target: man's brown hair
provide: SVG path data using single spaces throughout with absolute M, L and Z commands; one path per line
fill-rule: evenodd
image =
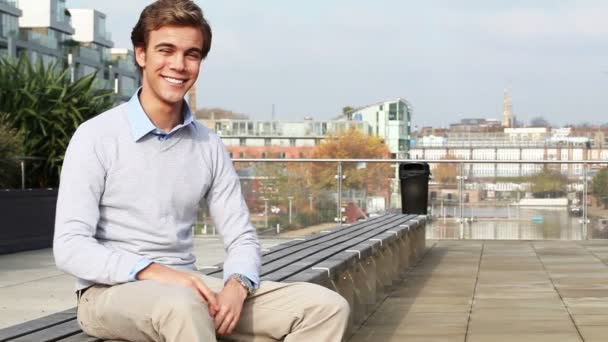
M 203 60 L 207 55 L 211 47 L 212 33 L 210 26 L 206 20 L 200 7 L 191 0 L 158 0 L 149 5 L 143 10 L 137 23 L 133 29 L 131 35 L 131 40 L 134 47 L 142 47 L 146 50 L 148 42 L 150 31 L 159 29 L 164 26 L 168 26 L 172 25 L 179 26 L 187 26 L 200 28 L 203 36 L 202 56 Z M 140 72 L 142 68 L 136 63 Z

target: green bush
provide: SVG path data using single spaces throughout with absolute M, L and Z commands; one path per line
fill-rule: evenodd
M 34 65 L 23 55 L 18 60 L 0 59 L 0 110 L 6 113 L 2 116 L 6 123 L 23 134 L 23 154 L 27 156 L 41 157 L 45 160 L 27 167 L 26 187 L 54 187 L 58 186 L 61 167 L 66 148 L 75 129 L 84 121 L 108 109 L 114 102 L 112 90 L 98 90 L 93 87 L 96 74 L 91 74 L 70 83 L 68 70 L 56 63 L 46 66 L 40 61 Z
M 16 158 L 22 155 L 23 151 L 23 137 L 21 133 L 5 124 L 1 119 L 0 122 L 0 188 L 14 188 L 18 187 L 20 170 L 19 164 Z M 0 117 L 3 116 L 0 112 Z

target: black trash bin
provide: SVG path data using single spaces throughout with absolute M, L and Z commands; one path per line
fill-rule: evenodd
M 428 185 L 430 173 L 430 169 L 428 163 L 403 163 L 399 165 L 399 174 L 401 189 L 402 213 L 405 214 L 413 214 L 426 215 L 427 213 L 428 199 Z

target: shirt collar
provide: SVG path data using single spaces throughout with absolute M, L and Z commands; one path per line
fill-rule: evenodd
M 138 96 L 142 88 L 139 88 L 127 103 L 128 119 L 131 126 L 131 129 L 134 141 L 138 141 L 149 133 L 157 131 L 160 131 L 152 122 L 143 109 Z M 184 100 L 184 104 L 182 108 L 183 122 L 172 129 L 172 131 L 165 134 L 169 135 L 184 127 L 193 124 L 194 120 L 191 110 L 186 100 Z

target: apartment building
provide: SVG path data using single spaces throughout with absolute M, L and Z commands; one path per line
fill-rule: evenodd
M 371 135 L 377 136 L 382 138 L 389 149 L 393 158 L 402 159 L 408 158 L 409 154 L 410 143 L 412 107 L 405 99 L 397 98 L 397 99 L 380 102 L 357 108 L 351 111 L 342 119 L 355 121 L 366 122 L 370 125 L 372 131 Z
M 15 48 L 15 41 L 19 33 L 19 27 L 18 22 L 19 18 L 22 14 L 22 12 L 17 6 L 16 1 L 12 0 L 0 0 L 0 57 L 7 57 L 15 54 L 14 50 Z
M 114 44 L 106 27 L 106 15 L 94 9 L 82 9 L 66 8 L 66 0 L 0 0 L 0 56 L 16 58 L 22 54 L 33 62 L 40 60 L 46 65 L 57 63 L 61 66 L 70 68 L 70 80 L 76 80 L 92 73 L 96 73 L 96 80 L 94 84 L 98 89 L 112 89 L 117 95 L 118 102 L 127 101 L 139 85 L 140 77 L 134 65 L 133 53 L 126 49 L 113 50 Z

